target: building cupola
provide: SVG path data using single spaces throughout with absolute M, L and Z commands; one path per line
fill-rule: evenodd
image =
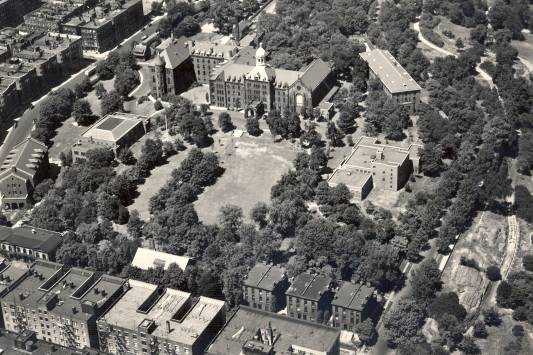
M 266 52 L 263 48 L 262 43 L 260 43 L 259 47 L 256 52 L 256 66 L 265 66 L 266 64 Z

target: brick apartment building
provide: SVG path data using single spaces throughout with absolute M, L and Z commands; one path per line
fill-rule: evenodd
M 24 141 L 14 146 L 7 156 L 0 168 L 0 190 L 3 207 L 7 209 L 17 209 L 27 207 L 31 201 L 31 195 L 36 185 L 46 177 L 48 172 L 48 147 L 43 143 L 30 137 Z
M 332 302 L 332 308 L 333 312 L 331 320 L 331 325 L 342 330 L 354 331 L 354 326 L 367 319 L 372 311 L 374 303 L 372 298 L 374 293 L 373 289 L 362 284 L 356 284 L 348 282 L 341 282 L 339 286 L 336 290 L 334 298 Z
M 395 103 L 409 107 L 411 114 L 417 110 L 420 103 L 420 98 L 421 88 L 416 82 L 399 63 L 387 50 L 375 49 L 366 52 L 360 53 L 360 57 L 368 63 L 370 79 L 376 79 L 380 81 L 383 90 Z
M 206 355 L 218 355 L 239 354 L 244 355 L 289 354 L 330 355 L 341 355 L 340 331 L 323 325 L 296 319 L 247 307 L 242 305 L 229 320 L 213 342 L 208 346 Z
M 286 298 L 285 293 L 289 286 L 288 278 L 285 269 L 277 266 L 262 264 L 256 264 L 249 272 L 243 283 L 243 297 L 245 304 L 251 307 L 272 312 L 277 312 L 285 307 L 286 303 Z
M 82 36 L 83 50 L 100 53 L 109 50 L 142 27 L 146 19 L 143 10 L 142 0 L 107 0 L 99 2 L 97 6 L 74 17 L 62 25 L 63 32 Z
M 332 280 L 327 276 L 304 273 L 295 277 L 286 293 L 287 301 L 287 315 L 292 318 L 300 319 L 315 322 L 322 323 L 328 320 L 331 314 L 331 304 L 334 294 L 332 288 Z
M 383 190 L 396 191 L 402 188 L 407 181 L 411 173 L 419 173 L 419 150 L 422 146 L 419 144 L 412 144 L 406 147 L 393 145 L 386 143 L 381 143 L 377 138 L 369 137 L 361 137 L 354 147 L 350 155 L 332 175 L 328 181 L 331 186 L 335 186 L 340 183 L 344 183 L 354 194 L 354 197 L 359 200 L 364 199 L 373 188 Z
M 124 295 L 98 320 L 98 327 L 101 349 L 112 354 L 159 354 L 163 355 L 184 354 L 198 355 L 204 353 L 204 349 L 212 340 L 223 326 L 225 322 L 225 302 L 205 297 L 193 298 L 189 293 L 171 289 L 164 289 L 154 285 L 134 280 L 129 280 Z
M 57 248 L 61 245 L 63 239 L 61 233 L 47 230 L 30 226 L 22 226 L 14 228 L 4 226 L 0 226 L 0 253 L 8 257 L 22 258 L 28 261 L 39 259 L 51 261 L 54 261 Z
M 86 347 L 99 347 L 96 323 L 97 318 L 106 310 L 115 303 L 124 290 L 124 280 L 116 277 L 98 274 L 91 271 L 75 268 L 70 269 L 60 264 L 40 260 L 35 262 L 27 272 L 18 279 L 2 297 L 1 302 L 2 314 L 6 329 L 11 332 L 20 333 L 27 331 L 34 331 L 38 339 L 63 346 L 78 349 L 82 349 Z
M 60 32 L 63 24 L 70 20 L 72 18 L 81 14 L 85 6 L 83 3 L 72 1 L 59 1 L 47 2 L 37 9 L 24 16 L 24 24 L 20 26 L 26 30 L 35 31 L 45 31 Z

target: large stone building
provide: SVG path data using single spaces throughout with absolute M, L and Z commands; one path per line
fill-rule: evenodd
M 238 63 L 231 60 L 225 64 L 214 69 L 209 82 L 210 90 L 209 96 L 211 105 L 233 109 L 245 109 L 245 116 L 253 115 L 275 109 L 281 112 L 295 112 L 299 114 L 310 114 L 313 110 L 334 86 L 335 79 L 328 64 L 319 59 L 315 59 L 312 63 L 298 71 L 273 68 L 266 63 L 266 52 L 261 46 L 257 49 L 255 66 Z
M 120 150 L 127 148 L 134 143 L 148 131 L 149 127 L 149 120 L 147 117 L 128 113 L 114 113 L 103 117 L 81 134 L 79 139 L 72 147 L 72 155 L 74 161 L 86 160 L 85 156 L 88 150 L 99 148 L 107 148 L 111 150 L 118 156 Z
M 379 49 L 374 49 L 369 51 L 360 53 L 360 57 L 368 63 L 370 79 L 379 79 L 383 90 L 395 103 L 406 106 L 410 109 L 412 114 L 416 111 L 420 103 L 420 98 L 421 88 L 416 82 L 399 63 L 388 51 Z
M 33 138 L 27 138 L 26 140 L 14 146 L 5 159 L 0 168 L 0 190 L 3 206 L 7 209 L 17 209 L 26 207 L 31 201 L 31 195 L 36 185 L 46 177 L 48 172 L 48 150 L 45 144 Z
M 189 41 L 187 44 L 194 66 L 194 68 L 197 82 L 208 85 L 212 70 L 231 59 L 238 54 L 240 48 L 238 46 L 230 45 L 223 45 L 215 43 L 203 41 Z
M 224 327 L 207 349 L 206 355 L 239 355 L 303 354 L 314 355 L 341 355 L 340 331 L 326 326 L 292 318 L 247 307 L 241 306 Z
M 373 188 L 382 190 L 397 191 L 403 187 L 412 173 L 419 173 L 419 150 L 423 147 L 419 144 L 412 144 L 406 147 L 392 145 L 388 143 L 381 143 L 377 138 L 367 137 L 362 137 L 355 145 L 349 157 L 344 160 L 340 167 L 336 169 L 328 181 L 331 186 L 335 186 L 342 182 L 354 193 L 354 197 L 359 200 L 364 199 Z
M 205 297 L 193 298 L 189 293 L 171 289 L 164 289 L 154 285 L 134 280 L 129 280 L 124 295 L 98 320 L 98 331 L 102 350 L 114 354 L 158 354 L 165 355 L 184 354 L 197 355 L 204 354 L 204 350 L 223 326 L 225 322 L 225 306 L 223 301 L 213 299 Z
M 142 27 L 146 19 L 143 10 L 142 0 L 107 0 L 99 2 L 97 6 L 82 13 L 66 22 L 62 26 L 62 31 L 66 33 L 75 34 L 82 37 L 83 49 L 87 51 L 100 53 L 109 50 Z
M 289 286 L 288 278 L 284 268 L 271 265 L 261 264 L 256 264 L 249 272 L 243 283 L 243 299 L 246 304 L 251 307 L 272 312 L 277 312 L 285 307 L 286 303 L 285 293 Z
M 98 337 L 96 320 L 103 312 L 113 305 L 124 291 L 125 280 L 115 277 L 77 268 L 68 268 L 63 265 L 46 261 L 38 260 L 31 267 L 3 296 L 1 302 L 2 314 L 6 329 L 11 332 L 20 333 L 27 331 L 35 331 L 37 339 L 72 348 L 81 349 L 88 347 L 98 348 Z
M 334 296 L 332 279 L 322 275 L 304 273 L 295 277 L 286 293 L 287 301 L 287 315 L 292 318 L 306 320 L 311 322 L 326 323 L 329 319 L 331 315 L 331 302 Z
M 61 26 L 72 18 L 81 14 L 85 6 L 83 2 L 56 0 L 58 1 L 50 1 L 45 3 L 37 9 L 24 16 L 24 23 L 22 27 L 27 30 L 36 31 L 45 31 L 60 32 L 62 27 Z
M 347 330 L 353 332 L 356 325 L 360 323 L 370 316 L 374 305 L 373 298 L 374 290 L 371 288 L 363 284 L 356 284 L 348 282 L 341 282 L 338 288 L 336 289 L 334 298 L 332 302 L 332 312 L 331 325 L 342 330 Z
M 47 230 L 30 226 L 23 226 L 12 228 L 4 226 L 0 226 L 0 253 L 10 257 L 22 258 L 26 260 L 33 260 L 38 259 L 54 261 L 57 248 L 61 245 L 63 239 L 61 233 Z
M 154 97 L 162 98 L 169 94 L 177 95 L 187 90 L 194 81 L 194 67 L 188 49 L 182 39 L 176 40 L 172 39 L 163 43 L 157 47 L 155 58 L 148 63 L 148 67 L 151 73 L 151 92 Z

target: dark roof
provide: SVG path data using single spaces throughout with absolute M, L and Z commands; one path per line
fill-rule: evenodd
M 62 242 L 61 234 L 59 233 L 43 229 L 27 226 L 15 228 L 0 226 L 0 241 L 9 243 L 9 244 L 21 247 L 35 250 L 39 250 L 45 253 L 53 252 Z
M 315 275 L 304 273 L 297 276 L 294 280 L 289 288 L 286 293 L 288 296 L 292 296 L 316 301 L 320 300 L 323 293 L 329 289 L 332 279 L 328 277 L 320 275 Z
M 239 354 L 245 344 L 252 346 L 256 351 L 260 349 L 269 349 L 274 354 L 288 354 L 289 348 L 296 346 L 326 353 L 331 354 L 340 336 L 340 331 L 317 323 L 300 320 L 243 306 L 241 306 L 220 332 L 205 352 L 209 355 Z M 263 337 L 267 336 L 270 327 L 274 340 L 272 346 L 267 345 Z
M 285 269 L 283 268 L 270 265 L 262 264 L 256 264 L 250 271 L 247 276 L 245 282 L 244 280 L 244 285 L 259 288 L 270 291 L 274 289 L 277 283 L 285 278 Z
M 184 62 L 190 57 L 189 51 L 183 42 L 178 41 L 169 45 L 166 49 L 162 51 L 161 55 L 163 58 L 165 63 L 165 67 L 171 69 L 175 69 Z
M 362 284 L 356 284 L 348 282 L 342 282 L 342 283 L 336 293 L 334 300 L 332 301 L 332 305 L 346 308 L 356 310 L 362 311 L 365 307 L 374 290 L 373 289 Z
M 0 179 L 10 175 L 12 173 L 25 178 L 33 178 L 47 151 L 47 146 L 43 143 L 33 138 L 30 137 L 13 147 L 5 159 L 0 169 Z
M 331 70 L 328 64 L 320 59 L 316 59 L 305 69 L 304 73 L 300 79 L 305 86 L 312 90 L 316 89 L 326 78 L 330 74 Z
M 29 335 L 28 332 L 33 333 L 32 331 L 27 330 L 20 334 L 3 332 L 0 336 L 0 348 L 4 349 L 3 355 L 19 355 L 29 353 L 24 350 L 26 349 L 14 349 L 15 343 L 15 339 L 19 339 L 27 337 L 33 339 L 33 350 L 30 354 L 43 354 L 66 355 L 93 355 L 102 354 L 99 350 L 86 348 L 82 350 L 64 347 L 56 344 L 52 344 Z

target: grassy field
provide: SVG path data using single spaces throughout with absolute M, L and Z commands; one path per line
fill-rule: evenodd
M 77 142 L 81 133 L 87 129 L 87 127 L 75 125 L 74 117 L 71 117 L 63 123 L 56 131 L 56 135 L 51 139 L 52 143 L 53 143 L 49 150 L 49 155 L 50 159 L 58 159 L 61 152 L 66 152 L 71 149 L 72 145 Z
M 239 138 L 227 135 L 216 136 L 214 146 L 208 149 L 216 152 L 221 160 L 221 165 L 225 170 L 224 174 L 219 178 L 215 185 L 208 187 L 199 197 L 195 204 L 195 208 L 201 220 L 207 223 L 215 223 L 220 208 L 225 205 L 232 204 L 242 208 L 246 217 L 250 210 L 259 201 L 270 202 L 270 189 L 283 173 L 289 170 L 296 153 L 290 143 L 286 142 L 273 143 L 269 135 L 257 138 L 244 136 Z
M 434 31 L 440 35 L 445 44 L 443 48 L 453 53 L 458 54 L 457 49 L 455 43 L 458 38 L 461 38 L 466 48 L 470 47 L 469 39 L 470 37 L 470 29 L 465 27 L 454 24 L 447 18 L 440 16 L 440 22 L 434 30 Z M 442 33 L 445 31 L 449 31 L 454 34 L 455 38 L 449 38 Z

